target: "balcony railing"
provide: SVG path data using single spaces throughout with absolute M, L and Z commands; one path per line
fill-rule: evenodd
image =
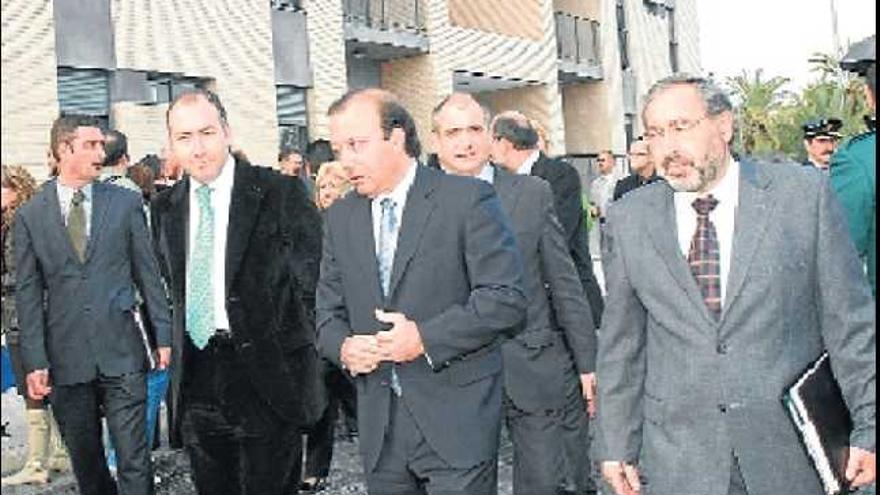
M 345 21 L 375 29 L 383 30 L 406 31 L 417 33 L 421 33 L 425 31 L 424 10 L 424 0 L 344 0 Z
M 558 56 L 560 60 L 580 65 L 597 66 L 601 64 L 600 45 L 600 25 L 598 21 L 579 17 L 567 13 L 559 12 L 555 16 L 556 22 Z

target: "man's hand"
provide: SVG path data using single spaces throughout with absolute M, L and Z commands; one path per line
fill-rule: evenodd
M 157 350 L 158 361 L 157 362 L 157 369 L 163 370 L 169 367 L 171 362 L 171 347 L 158 347 Z
M 346 369 L 354 376 L 358 374 L 368 374 L 376 370 L 382 360 L 382 356 L 379 347 L 378 341 L 375 335 L 355 335 L 346 338 L 343 342 L 340 354 L 340 358 Z
M 863 449 L 855 447 L 850 447 L 849 458 L 845 475 L 853 488 L 857 488 L 867 486 L 873 483 L 876 477 L 876 453 L 867 451 Z
M 38 369 L 27 374 L 26 379 L 28 390 L 28 395 L 32 400 L 39 401 L 44 399 L 51 393 L 52 389 L 50 383 L 48 369 Z
M 398 363 L 403 363 L 413 361 L 425 353 L 422 339 L 416 324 L 401 313 L 388 313 L 377 309 L 375 314 L 378 321 L 394 325 L 390 330 L 377 333 L 376 337 L 384 360 L 392 361 Z
M 641 488 L 641 484 L 637 468 L 631 465 L 615 461 L 603 462 L 601 468 L 603 476 L 613 489 L 616 495 L 639 495 Z
M 583 396 L 587 406 L 587 412 L 590 418 L 594 419 L 597 411 L 596 398 L 597 394 L 596 387 L 596 377 L 595 373 L 590 373 L 586 374 L 581 374 L 580 378 Z

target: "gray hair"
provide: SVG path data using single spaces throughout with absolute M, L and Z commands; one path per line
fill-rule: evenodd
M 711 116 L 715 116 L 728 111 L 733 111 L 733 106 L 728 94 L 717 84 L 712 79 L 685 73 L 677 73 L 658 81 L 651 87 L 645 97 L 642 112 L 642 119 L 644 123 L 644 112 L 656 97 L 660 93 L 674 86 L 685 85 L 694 87 L 700 95 L 706 107 L 707 114 Z

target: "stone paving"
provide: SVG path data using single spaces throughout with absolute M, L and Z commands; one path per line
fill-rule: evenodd
M 4 476 L 18 470 L 23 463 L 26 455 L 26 430 L 23 401 L 13 391 L 2 394 L 2 423 L 8 423 L 7 432 L 12 436 L 2 438 L 2 472 Z M 329 486 L 322 494 L 327 495 L 366 495 L 357 449 L 356 441 L 338 440 L 336 446 Z M 195 493 L 189 470 L 188 460 L 183 452 L 171 450 L 165 446 L 154 452 L 154 465 L 158 481 L 156 488 L 156 495 L 187 495 Z M 49 485 L 38 487 L 4 487 L 2 491 L 3 495 L 63 495 L 79 493 L 72 475 L 66 474 L 52 479 Z M 499 495 L 512 495 L 512 452 L 509 442 L 504 441 L 500 456 Z

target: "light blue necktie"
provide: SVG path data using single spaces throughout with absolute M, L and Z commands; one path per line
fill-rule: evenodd
M 392 270 L 395 251 L 393 242 L 397 234 L 397 227 L 396 204 L 391 198 L 386 198 L 380 201 L 381 211 L 379 237 L 379 244 L 377 256 L 381 288 L 384 296 L 387 297 L 389 294 L 391 274 Z M 394 393 L 398 396 L 402 396 L 402 389 L 396 369 L 393 364 L 391 372 L 392 374 L 391 387 Z
M 196 191 L 199 209 L 199 220 L 194 244 L 191 253 L 187 276 L 189 283 L 186 304 L 186 328 L 194 345 L 200 350 L 206 347 L 210 338 L 215 333 L 212 278 L 213 272 L 213 245 L 214 239 L 213 230 L 214 214 L 211 202 L 211 189 L 206 185 L 201 185 Z

